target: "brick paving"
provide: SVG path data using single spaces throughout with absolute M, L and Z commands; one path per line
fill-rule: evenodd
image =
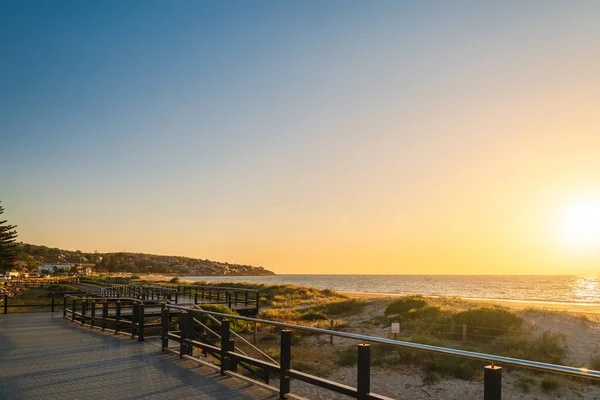
M 141 343 L 126 337 L 79 326 L 62 319 L 62 313 L 0 314 L 0 399 L 157 399 L 222 399 L 226 400 L 259 399 L 275 399 L 279 396 L 271 392 L 233 377 L 223 377 L 209 369 L 187 360 L 182 360 L 171 353 L 161 353 L 159 340 L 151 340 Z

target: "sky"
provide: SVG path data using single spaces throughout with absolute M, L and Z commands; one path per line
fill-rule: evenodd
M 594 1 L 211 1 L 0 1 L 0 198 L 9 222 L 18 225 L 19 241 L 62 248 L 104 252 L 122 251 L 180 255 L 262 266 L 280 273 L 423 274 L 597 274 L 600 267 L 600 2 Z

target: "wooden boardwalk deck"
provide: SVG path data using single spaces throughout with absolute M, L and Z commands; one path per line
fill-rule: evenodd
M 0 399 L 116 399 L 277 399 L 276 394 L 233 377 L 223 377 L 206 368 L 190 361 L 185 361 L 174 355 L 160 352 L 160 342 L 151 340 L 142 343 L 120 336 L 80 327 L 62 319 L 62 313 L 0 314 Z

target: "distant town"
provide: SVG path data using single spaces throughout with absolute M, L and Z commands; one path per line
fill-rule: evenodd
M 250 276 L 274 275 L 274 273 L 260 266 L 256 266 L 237 264 L 185 257 L 122 252 L 107 253 L 72 251 L 24 243 L 19 243 L 17 261 L 14 269 L 10 271 L 4 271 L 4 277 L 36 277 L 50 275 L 89 275 L 102 273 L 165 274 L 199 276 L 219 275 Z

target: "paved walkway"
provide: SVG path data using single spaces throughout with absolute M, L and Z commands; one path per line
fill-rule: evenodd
M 152 340 L 142 343 L 124 337 L 77 326 L 62 318 L 62 313 L 0 314 L 0 399 L 158 399 L 276 399 L 276 394 L 236 378 L 220 376 L 208 368 L 186 360 L 181 360 L 176 355 L 161 353 L 158 340 Z

